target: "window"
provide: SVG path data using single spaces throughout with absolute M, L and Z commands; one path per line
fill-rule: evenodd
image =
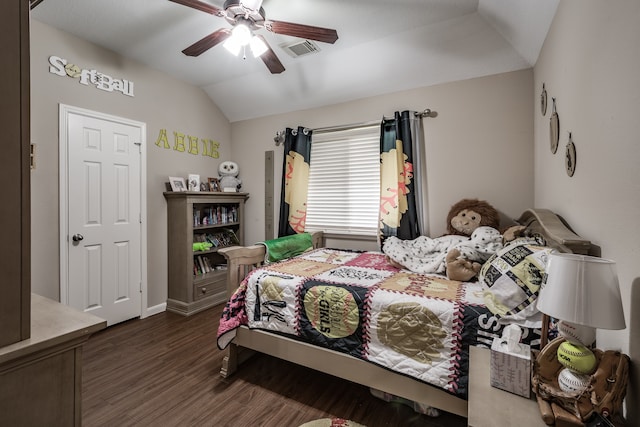
M 380 136 L 379 123 L 350 129 L 318 133 L 314 133 L 312 139 L 310 169 L 307 206 L 306 231 L 322 230 L 327 233 L 377 236 L 380 186 L 380 162 L 379 143 Z

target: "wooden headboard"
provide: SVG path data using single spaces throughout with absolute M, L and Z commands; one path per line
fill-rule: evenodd
M 547 245 L 556 249 L 561 252 L 570 252 L 578 254 L 588 254 L 592 246 L 590 241 L 586 240 L 574 233 L 564 221 L 563 219 L 548 209 L 527 209 L 517 221 L 521 225 L 527 226 L 527 233 L 537 233 L 543 236 L 547 240 Z

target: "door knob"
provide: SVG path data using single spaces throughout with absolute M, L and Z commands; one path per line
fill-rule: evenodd
M 84 239 L 83 235 L 79 234 L 76 234 L 72 236 L 72 240 L 75 242 L 78 242 L 83 240 Z

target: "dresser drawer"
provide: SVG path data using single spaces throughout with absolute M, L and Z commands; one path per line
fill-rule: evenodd
M 220 294 L 224 294 L 226 291 L 226 277 L 224 277 L 208 282 L 210 281 L 194 284 L 194 294 L 193 296 L 194 300 L 199 300 L 209 296 Z

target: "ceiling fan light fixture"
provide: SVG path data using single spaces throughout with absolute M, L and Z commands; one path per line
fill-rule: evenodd
M 245 46 L 249 44 L 252 38 L 252 33 L 248 26 L 243 23 L 238 23 L 233 29 L 231 38 L 236 40 L 236 42 L 241 46 Z
M 242 46 L 237 40 L 235 37 L 231 36 L 223 43 L 223 47 L 229 51 L 229 52 L 235 56 L 238 56 L 242 47 Z
M 252 53 L 256 58 L 260 56 L 265 53 L 268 49 L 268 48 L 265 42 L 259 37 L 254 35 L 251 40 L 250 42 L 250 46 Z

